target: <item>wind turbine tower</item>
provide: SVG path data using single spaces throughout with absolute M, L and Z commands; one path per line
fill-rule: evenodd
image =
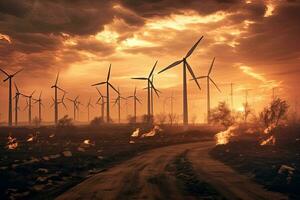
M 181 63 L 183 63 L 183 123 L 186 127 L 188 124 L 188 106 L 187 89 L 187 71 L 186 73 L 187 69 L 195 81 L 199 89 L 200 89 L 200 86 L 197 80 L 191 67 L 187 61 L 187 58 L 191 55 L 198 45 L 201 40 L 202 40 L 203 36 L 194 44 L 194 45 L 188 52 L 184 58 L 183 56 L 183 59 L 176 61 L 165 68 L 158 73 L 161 73 L 178 65 Z
M 4 82 L 9 81 L 9 96 L 8 101 L 9 99 L 8 114 L 8 124 L 11 128 L 12 124 L 12 78 L 17 74 L 23 70 L 23 69 L 18 70 L 18 71 L 13 74 L 9 74 L 5 71 L 1 69 L 0 70 L 3 73 L 7 76 L 3 81 Z

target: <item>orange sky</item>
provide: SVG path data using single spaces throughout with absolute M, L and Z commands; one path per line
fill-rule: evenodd
M 146 76 L 150 71 L 155 61 L 158 60 L 157 72 L 173 62 L 182 58 L 196 41 L 203 35 L 203 39 L 189 60 L 196 76 L 206 75 L 212 59 L 216 57 L 212 77 L 221 89 L 221 94 L 211 85 L 212 107 L 216 106 L 218 102 L 224 100 L 230 102 L 230 83 L 234 83 L 234 108 L 240 109 L 245 97 L 245 88 L 249 89 L 249 101 L 258 112 L 272 97 L 272 87 L 277 87 L 276 94 L 289 100 L 293 110 L 298 93 L 298 84 L 300 55 L 299 46 L 300 1 L 269 0 L 265 1 L 208 0 L 198 1 L 160 0 L 156 1 L 142 0 L 135 1 L 129 0 L 122 1 L 96 0 L 86 1 L 80 0 L 72 1 L 21 1 L 13 0 L 8 2 L 0 2 L 0 67 L 10 73 L 21 68 L 25 69 L 14 80 L 19 86 L 21 92 L 28 94 L 36 90 L 35 98 L 43 90 L 44 112 L 44 120 L 49 121 L 53 120 L 53 109 L 49 108 L 53 91 L 50 87 L 54 82 L 57 71 L 61 73 L 59 85 L 67 91 L 69 99 L 78 95 L 85 105 L 90 97 L 94 103 L 98 98 L 96 90 L 90 85 L 105 80 L 109 64 L 112 64 L 111 82 L 120 89 L 123 96 L 131 95 L 135 86 L 143 103 L 138 110 L 139 115 L 146 113 L 146 91 L 142 89 L 147 83 L 129 79 L 138 76 Z M 155 114 L 162 112 L 164 101 L 173 92 L 176 98 L 175 105 L 175 113 L 182 114 L 182 86 L 181 67 L 177 67 L 155 76 L 155 85 L 162 93 L 160 99 L 155 99 Z M 197 121 L 202 122 L 206 113 L 206 82 L 200 81 L 202 91 L 198 90 L 194 82 L 189 81 L 188 85 L 190 118 L 197 115 Z M 0 121 L 7 121 L 7 100 L 8 86 L 6 82 L 0 84 Z M 72 115 L 72 104 L 67 102 L 68 110 L 61 109 L 60 115 L 67 114 Z M 87 110 L 81 108 L 80 121 L 87 121 Z M 27 121 L 27 112 L 21 110 L 20 121 Z M 92 117 L 100 114 L 100 107 L 91 110 Z M 127 118 L 125 104 L 123 104 L 123 119 Z M 129 100 L 128 114 L 132 114 L 132 105 Z M 21 109 L 25 108 L 25 99 L 21 98 Z M 112 107 L 112 116 L 116 118 L 116 107 Z M 170 104 L 165 103 L 166 112 L 170 111 Z M 37 105 L 33 109 L 33 116 L 37 116 Z M 0 73 L 0 78 L 5 79 L 4 75 Z M 101 92 L 105 93 L 104 88 L 100 87 Z

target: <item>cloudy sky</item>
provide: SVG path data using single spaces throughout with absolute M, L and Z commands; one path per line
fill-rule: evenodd
M 119 0 L 0 0 L 0 67 L 9 73 L 24 69 L 14 80 L 23 94 L 28 94 L 36 89 L 35 98 L 42 89 L 45 107 L 43 118 L 48 121 L 53 120 L 53 110 L 49 108 L 54 91 L 50 87 L 55 82 L 56 73 L 60 72 L 59 86 L 67 90 L 69 99 L 79 95 L 82 103 L 86 104 L 91 96 L 93 104 L 97 99 L 97 91 L 91 84 L 105 80 L 109 64 L 112 64 L 111 83 L 120 89 L 123 96 L 131 95 L 135 86 L 144 105 L 139 107 L 139 115 L 146 112 L 146 93 L 143 89 L 147 83 L 129 79 L 136 76 L 146 76 L 150 71 L 154 63 L 158 60 L 157 72 L 185 55 L 195 42 L 202 36 L 205 36 L 193 54 L 188 60 L 197 76 L 205 76 L 212 60 L 216 56 L 215 64 L 211 75 L 223 92 L 219 93 L 212 85 L 212 106 L 216 106 L 219 101 L 224 100 L 230 104 L 230 83 L 233 83 L 234 109 L 240 109 L 245 97 L 245 89 L 249 89 L 249 102 L 258 110 L 268 102 L 272 96 L 272 88 L 275 88 L 275 94 L 289 100 L 293 110 L 299 92 L 300 34 L 300 0 L 267 0 L 263 1 L 249 0 L 244 1 L 232 0 Z M 178 66 L 155 76 L 155 84 L 162 92 L 160 99 L 156 99 L 156 113 L 170 110 L 169 96 L 174 92 L 175 100 L 175 112 L 182 114 L 182 67 Z M 194 82 L 189 81 L 188 85 L 190 117 L 197 116 L 197 121 L 202 121 L 206 112 L 206 82 L 201 80 L 202 91 L 198 90 Z M 0 121 L 7 121 L 8 82 L 0 83 Z M 131 101 L 127 107 L 123 104 L 123 118 L 132 112 Z M 60 115 L 72 113 L 71 103 L 67 102 L 68 110 L 61 109 Z M 86 109 L 82 107 L 80 117 L 82 121 L 86 120 Z M 92 112 L 92 116 L 99 115 L 100 109 L 98 105 Z M 27 120 L 26 110 L 21 112 L 21 120 Z M 23 110 L 26 104 L 25 99 L 21 98 L 20 108 Z M 33 116 L 37 115 L 37 108 L 34 104 Z M 113 116 L 116 116 L 116 108 L 113 108 Z M 5 74 L 0 74 L 1 79 L 5 79 Z M 105 93 L 104 88 L 98 87 Z

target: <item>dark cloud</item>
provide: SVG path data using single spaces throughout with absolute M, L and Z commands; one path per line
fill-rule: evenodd
M 114 53 L 114 46 L 110 45 L 111 44 L 106 44 L 102 42 L 97 40 L 83 39 L 84 40 L 79 40 L 77 44 L 73 47 L 78 50 L 83 50 L 88 51 L 97 55 L 106 56 L 111 54 Z
M 300 26 L 298 25 L 300 20 L 300 2 L 299 1 L 295 2 L 285 2 L 278 5 L 275 9 L 273 15 L 261 19 L 257 21 L 249 27 L 248 33 L 238 40 L 240 44 L 237 48 L 237 50 L 244 61 L 248 62 L 254 62 L 263 64 L 270 64 L 278 62 L 284 62 L 295 61 L 300 55 L 299 45 L 300 41 L 299 34 L 300 36 Z
M 189 0 L 125 0 L 121 1 L 122 5 L 134 11 L 141 16 L 146 17 L 160 16 L 164 16 L 168 15 L 172 13 L 180 13 L 183 9 L 194 10 L 204 15 L 210 14 L 219 11 L 231 10 L 239 8 L 246 3 L 242 1 L 236 0 L 203 0 L 199 1 Z

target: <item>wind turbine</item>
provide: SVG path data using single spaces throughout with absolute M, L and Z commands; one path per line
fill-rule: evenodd
M 51 85 L 51 88 L 54 88 L 55 95 L 54 100 L 54 120 L 56 126 L 58 122 L 58 90 L 59 90 L 63 92 L 64 92 L 64 96 L 66 92 L 61 88 L 56 84 L 58 84 L 59 74 L 58 72 L 55 83 L 52 87 Z
M 99 89 L 96 87 L 97 90 L 100 96 L 96 103 L 96 104 L 100 104 L 101 106 L 101 115 L 103 121 L 104 119 L 104 109 L 105 103 L 104 98 L 105 98 L 107 97 L 103 96 Z M 101 104 L 100 102 L 101 99 Z
M 141 102 L 136 95 L 136 88 L 135 88 L 133 96 L 129 96 L 126 98 L 133 98 L 134 108 L 134 123 L 136 123 L 136 119 L 137 113 L 136 115 L 137 111 L 136 106 L 136 102 L 140 103 L 141 105 Z
M 12 126 L 12 78 L 24 69 L 21 69 L 16 72 L 12 74 L 9 74 L 2 69 L 0 69 L 0 71 L 4 73 L 7 77 L 2 81 L 4 82 L 9 81 L 9 104 L 8 108 L 9 106 L 8 115 L 8 125 L 11 126 Z
M 107 102 L 106 101 L 107 107 L 106 105 L 107 111 L 107 116 L 106 114 L 107 119 L 107 123 L 111 122 L 110 121 L 110 104 L 109 106 L 110 102 L 109 90 L 110 86 L 117 94 L 118 92 L 110 82 L 109 83 L 111 68 L 111 64 L 110 64 L 108 73 L 106 81 L 104 82 L 97 83 L 92 85 L 93 86 L 101 85 L 106 84 L 106 92 L 107 90 L 106 94 Z
M 91 103 L 91 99 L 90 97 L 87 105 L 88 117 L 88 123 L 90 120 L 90 107 L 94 108 L 94 107 Z
M 127 99 L 125 98 L 120 95 L 120 90 L 118 86 L 118 96 L 115 100 L 114 105 L 118 104 L 118 122 L 120 125 L 121 117 L 121 99 Z
M 217 85 L 210 76 L 214 64 L 215 58 L 213 58 L 212 62 L 207 75 L 206 76 L 202 76 L 195 78 L 197 79 L 201 79 L 206 78 L 207 82 L 207 121 L 209 124 L 210 120 L 210 82 L 212 82 L 215 87 L 216 87 L 219 92 L 221 92 L 221 91 Z
M 159 72 L 157 73 L 159 74 L 180 64 L 181 63 L 183 63 L 183 123 L 184 125 L 188 125 L 188 108 L 187 89 L 187 79 L 186 70 L 188 69 L 189 72 L 194 79 L 199 89 L 200 89 L 200 86 L 197 80 L 195 77 L 194 73 L 190 65 L 188 64 L 187 59 L 193 52 L 198 45 L 201 40 L 202 40 L 203 36 L 194 44 L 194 45 L 188 52 L 184 58 L 183 56 L 183 59 L 176 61 L 168 66 Z
M 76 103 L 77 115 L 77 121 L 81 120 L 80 119 L 80 107 L 79 109 L 80 105 L 85 106 L 77 99 Z
M 34 92 L 35 94 L 35 90 L 29 95 L 23 95 L 23 96 L 28 98 L 27 104 L 25 108 L 24 109 L 25 111 L 27 107 L 28 109 L 28 121 L 29 125 L 31 125 L 32 117 L 32 101 L 33 97 L 32 99 Z
M 38 103 L 38 107 L 39 119 L 39 125 L 42 121 L 42 106 L 43 106 L 41 97 L 42 95 L 42 91 L 41 91 L 38 99 L 33 99 L 34 101 L 34 103 Z
M 78 95 L 77 97 L 74 98 L 76 99 L 72 99 L 68 98 L 66 99 L 70 101 L 73 103 L 73 119 L 76 120 L 76 115 L 77 105 L 77 101 L 79 97 Z
M 156 61 L 150 72 L 151 73 L 147 76 L 149 77 L 139 77 L 133 78 L 131 79 L 140 80 L 146 80 L 147 82 L 147 100 L 148 100 L 147 105 L 148 121 L 149 124 L 150 120 L 151 112 L 151 108 L 152 102 L 151 104 L 151 99 L 152 87 L 158 96 L 158 92 L 154 86 L 152 81 L 151 78 L 152 80 L 152 75 L 154 71 L 158 61 Z M 152 98 L 153 100 L 153 97 Z
M 15 82 L 14 84 L 16 92 L 14 97 L 15 101 L 15 126 L 19 125 L 18 124 L 18 111 L 20 110 L 19 105 L 18 107 L 20 95 L 22 95 L 19 90 Z
M 54 104 L 57 104 L 57 106 L 60 104 L 62 104 L 67 111 L 67 107 L 64 101 L 66 92 L 65 91 L 60 101 L 58 99 L 56 100 L 52 97 L 53 104 L 49 107 L 51 108 L 56 105 Z

